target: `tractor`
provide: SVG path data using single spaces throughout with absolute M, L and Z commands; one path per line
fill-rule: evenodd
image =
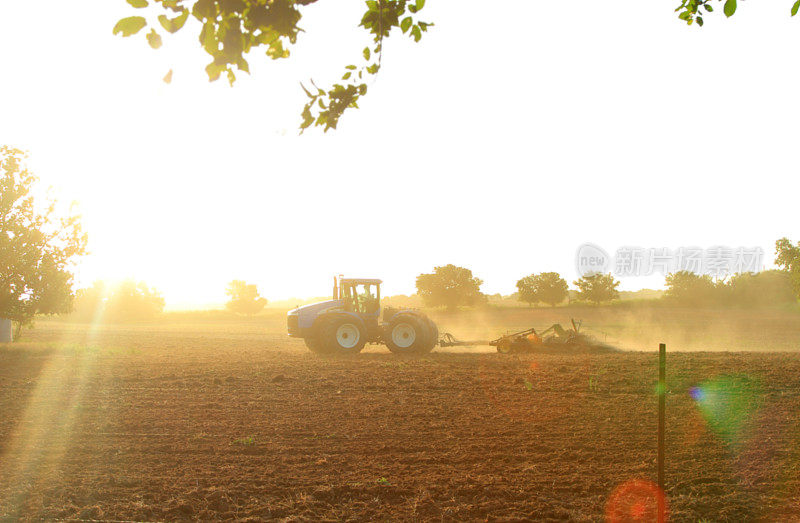
M 380 286 L 382 281 L 378 279 L 345 278 L 341 276 L 334 278 L 333 299 L 295 308 L 287 313 L 288 336 L 302 338 L 312 352 L 319 354 L 339 355 L 360 353 L 366 343 L 385 344 L 392 353 L 403 355 L 418 355 L 430 352 L 438 341 L 439 334 L 435 323 L 424 314 L 413 309 L 381 308 L 380 299 Z

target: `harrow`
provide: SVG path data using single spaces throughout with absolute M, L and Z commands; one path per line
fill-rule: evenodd
M 531 328 L 525 330 L 504 335 L 496 339 L 487 341 L 465 341 L 459 340 L 449 333 L 443 334 L 439 341 L 439 346 L 444 347 L 486 345 L 493 346 L 502 354 L 545 352 L 560 352 L 566 350 L 600 352 L 616 350 L 612 347 L 596 341 L 593 337 L 580 332 L 581 322 L 571 319 L 571 328 L 565 328 L 558 324 L 554 324 L 541 331 Z

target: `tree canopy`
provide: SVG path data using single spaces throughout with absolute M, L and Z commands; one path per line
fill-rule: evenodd
M 70 312 L 73 300 L 71 268 L 76 259 L 85 254 L 87 237 L 82 231 L 79 215 L 69 213 L 60 217 L 55 200 L 36 202 L 32 192 L 38 178 L 24 166 L 25 156 L 22 151 L 4 146 L 0 150 L 0 318 L 10 319 L 17 324 L 17 338 L 21 327 L 30 323 L 37 314 L 54 314 Z
M 620 281 L 615 280 L 611 274 L 593 273 L 588 274 L 573 282 L 578 288 L 578 298 L 587 301 L 597 304 L 611 301 L 619 297 L 619 293 L 617 289 Z
M 129 279 L 112 286 L 107 285 L 101 281 L 96 281 L 91 287 L 77 290 L 74 310 L 71 317 L 77 320 L 98 323 L 140 321 L 153 320 L 162 313 L 165 305 L 165 300 L 155 288 L 150 287 L 145 283 Z
M 266 306 L 267 300 L 260 296 L 256 284 L 249 284 L 242 280 L 234 280 L 229 283 L 225 293 L 231 298 L 226 305 L 227 309 L 238 314 L 251 315 L 258 313 Z
M 790 240 L 784 237 L 776 241 L 776 255 L 775 264 L 789 273 L 794 291 L 796 297 L 800 298 L 800 241 L 797 245 L 793 245 Z
M 163 45 L 162 34 L 176 33 L 187 26 L 197 33 L 200 46 L 212 59 L 205 69 L 210 81 L 216 81 L 224 75 L 231 85 L 235 84 L 237 72 L 250 73 L 248 58 L 251 52 L 262 52 L 273 61 L 290 57 L 290 47 L 295 44 L 302 29 L 300 25 L 304 11 L 318 0 L 126 0 L 137 13 L 118 20 L 112 33 L 127 37 L 140 33 L 144 28 L 151 27 L 144 35 L 151 48 L 158 49 Z M 359 25 L 368 33 L 369 43 L 363 50 L 358 65 L 352 64 L 344 66 L 340 81 L 322 89 L 311 80 L 308 86 L 301 85 L 309 99 L 302 111 L 301 131 L 313 125 L 323 127 L 325 131 L 336 128 L 340 117 L 346 109 L 358 107 L 358 99 L 367 93 L 366 79 L 380 71 L 383 39 L 398 31 L 418 42 L 431 24 L 418 19 L 418 14 L 425 5 L 425 0 L 367 0 Z M 171 69 L 163 80 L 168 83 L 173 79 Z
M 704 16 L 714 12 L 713 4 L 714 0 L 681 0 L 680 4 L 675 11 L 679 13 L 679 18 L 691 26 L 694 23 L 701 27 L 704 25 Z M 738 0 L 724 0 L 723 12 L 726 17 L 731 17 L 736 13 L 738 6 Z M 789 10 L 790 16 L 795 16 L 800 8 L 800 0 L 795 0 Z M 717 2 L 722 2 L 723 0 L 717 0 Z
M 683 270 L 668 274 L 665 279 L 667 289 L 665 293 L 665 298 L 679 305 L 686 306 L 708 306 L 720 301 L 718 289 L 722 287 L 716 286 L 710 275 L 702 275 L 696 274 L 690 271 Z
M 554 306 L 564 301 L 568 296 L 568 284 L 558 273 L 552 272 L 544 272 L 539 274 L 533 274 L 520 279 L 517 284 L 519 300 L 531 304 L 541 302 Z
M 112 33 L 128 37 L 144 32 L 144 39 L 155 50 L 164 45 L 163 35 L 174 34 L 188 26 L 196 34 L 200 47 L 212 58 L 206 69 L 210 81 L 216 81 L 224 75 L 232 86 L 239 72 L 250 73 L 249 60 L 252 52 L 262 52 L 272 60 L 289 59 L 291 49 L 303 30 L 300 25 L 303 15 L 318 0 L 125 0 L 135 12 L 117 21 Z M 358 107 L 358 100 L 367 93 L 366 78 L 380 71 L 383 39 L 399 32 L 419 42 L 432 23 L 419 20 L 419 12 L 425 7 L 425 0 L 366 0 L 364 12 L 358 25 L 367 32 L 370 43 L 362 51 L 363 62 L 344 66 L 341 79 L 322 89 L 311 80 L 308 86 L 301 86 L 309 99 L 302 111 L 301 132 L 312 125 L 323 127 L 325 131 L 335 128 L 345 110 Z M 738 0 L 681 0 L 676 9 L 679 18 L 690 25 L 704 26 L 704 18 L 715 11 L 713 5 L 724 1 L 722 12 L 727 17 L 733 16 L 738 6 Z M 800 0 L 795 0 L 789 11 L 794 17 L 800 8 Z M 169 84 L 173 73 L 171 69 L 163 79 Z
M 427 306 L 444 306 L 451 310 L 455 309 L 459 306 L 465 306 L 474 305 L 485 299 L 484 295 L 479 291 L 483 281 L 473 276 L 472 271 L 468 269 L 451 264 L 435 268 L 433 273 L 419 275 L 416 280 L 416 285 L 418 293 Z

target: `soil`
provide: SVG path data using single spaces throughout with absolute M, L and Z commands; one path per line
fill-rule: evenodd
M 324 359 L 308 353 L 300 340 L 285 338 L 279 326 L 249 324 L 105 327 L 97 331 L 81 326 L 45 325 L 27 335 L 30 342 L 0 349 L 0 518 L 124 520 L 246 519 L 319 520 L 498 520 L 651 521 L 659 493 L 656 486 L 657 360 L 656 352 L 510 355 L 441 351 L 420 359 L 401 359 L 378 347 L 347 359 Z M 671 521 L 800 520 L 800 356 L 789 353 L 670 353 L 668 359 L 666 501 Z

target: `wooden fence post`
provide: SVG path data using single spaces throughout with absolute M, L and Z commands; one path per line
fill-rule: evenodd
M 665 451 L 665 403 L 666 385 L 665 381 L 666 369 L 666 344 L 659 344 L 659 368 L 658 393 L 658 443 L 657 468 L 658 486 L 660 490 L 660 494 L 658 498 L 658 523 L 664 523 L 666 514 L 666 506 L 665 508 L 666 497 L 664 479 Z

